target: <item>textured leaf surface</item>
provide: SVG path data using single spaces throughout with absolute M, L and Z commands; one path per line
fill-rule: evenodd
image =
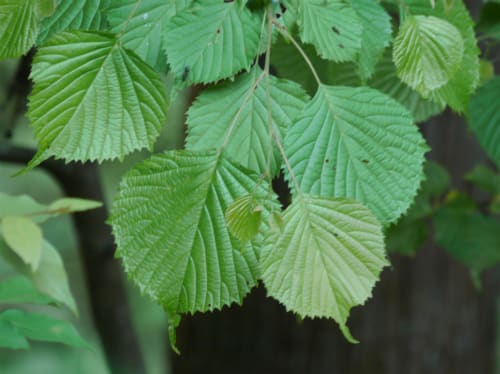
M 261 237 L 243 245 L 229 233 L 224 215 L 228 207 L 235 199 L 256 191 L 265 195 L 270 187 L 263 183 L 257 188 L 258 177 L 215 152 L 198 152 L 180 151 L 156 155 L 135 167 L 122 180 L 119 193 L 113 205 L 112 216 L 113 229 L 118 247 L 118 254 L 123 260 L 126 272 L 132 277 L 144 292 L 163 305 L 170 314 L 212 310 L 235 302 L 239 303 L 255 284 L 259 275 L 258 264 L 258 253 Z
M 328 317 L 336 320 L 348 340 L 355 342 L 345 325 L 351 308 L 364 303 L 371 294 L 372 289 L 383 267 L 389 263 L 386 261 L 381 226 L 367 208 L 356 202 L 340 199 L 301 195 L 288 207 L 283 216 L 284 230 L 280 233 L 270 231 L 266 237 L 261 262 L 264 282 L 269 294 L 284 304 L 287 309 L 307 317 Z
M 356 55 L 360 50 L 362 42 L 362 25 L 356 13 L 352 7 L 340 0 L 304 0 L 299 2 L 298 23 L 300 31 L 300 36 L 303 42 L 313 44 L 321 57 L 335 61 L 345 61 L 354 60 Z
M 235 121 L 229 140 L 225 148 L 225 153 L 234 160 L 259 173 L 264 173 L 268 165 L 267 159 L 271 155 L 270 172 L 273 176 L 278 173 L 281 162 L 281 157 L 274 145 L 274 141 L 270 135 L 266 86 L 266 79 L 262 75 L 261 68 L 254 68 L 251 72 L 238 78 L 235 82 L 204 91 L 197 99 L 188 112 L 188 133 L 186 145 L 187 149 L 197 150 L 219 148 L 223 143 L 230 128 Z M 290 81 L 270 77 L 270 98 L 269 107 L 272 115 L 274 131 L 281 137 L 304 106 L 308 97 L 300 86 Z M 268 154 L 271 147 L 273 149 L 272 154 Z
M 132 49 L 138 55 L 152 66 L 162 70 L 166 70 L 166 57 L 163 50 L 164 49 L 162 40 L 163 26 L 176 12 L 176 0 L 143 0 L 139 3 L 135 0 L 111 0 L 109 6 L 106 11 L 106 16 L 110 24 L 112 33 L 123 33 L 120 38 L 125 47 Z
M 50 37 L 62 31 L 69 30 L 102 30 L 105 23 L 105 20 L 101 9 L 107 5 L 108 0 L 59 0 L 57 7 L 52 15 L 42 21 L 37 41 L 38 44 L 42 44 Z
M 51 342 L 57 342 L 76 347 L 89 347 L 89 343 L 82 339 L 72 324 L 66 321 L 58 320 L 46 315 L 37 313 L 30 313 L 14 309 L 10 309 L 0 313 L 0 321 L 5 322 L 16 328 L 21 334 L 30 339 L 35 340 Z
M 361 47 L 357 61 L 360 76 L 364 80 L 370 78 L 373 74 L 377 63 L 381 57 L 384 50 L 392 40 L 392 33 L 391 20 L 389 15 L 385 10 L 378 2 L 371 0 L 349 0 L 348 2 L 357 14 L 362 25 Z
M 431 99 L 441 104 L 447 104 L 453 109 L 458 112 L 464 112 L 467 108 L 470 97 L 475 90 L 479 82 L 479 51 L 477 44 L 474 28 L 474 23 L 468 10 L 462 0 L 455 0 L 452 2 L 437 1 L 434 8 L 430 7 L 427 1 L 421 0 L 407 0 L 405 2 L 412 14 L 419 14 L 438 17 L 447 21 L 458 29 L 462 37 L 464 45 L 464 51 L 462 60 L 460 65 L 453 77 L 447 84 L 431 93 Z
M 399 77 L 403 81 L 426 97 L 433 91 L 443 86 L 452 78 L 459 67 L 463 57 L 464 49 L 464 42 L 457 28 L 448 21 L 431 16 L 408 17 L 402 25 L 394 42 L 393 55 Z
M 44 47 L 40 48 L 35 57 L 31 76 L 35 83 L 33 91 L 29 99 L 29 109 L 28 114 L 41 148 L 40 152 L 47 150 L 52 154 L 70 161 L 103 160 L 121 158 L 134 151 L 151 147 L 164 123 L 167 105 L 163 85 L 158 74 L 132 52 L 125 50 L 113 36 L 106 34 L 75 31 L 61 33 L 52 38 Z
M 313 99 L 305 108 L 287 134 L 285 141 L 285 150 L 302 192 L 318 195 L 352 198 L 367 205 L 382 223 L 387 224 L 395 220 L 406 211 L 413 200 L 423 175 L 424 154 L 427 148 L 425 142 L 406 109 L 394 100 L 378 91 L 365 87 L 356 88 L 328 86 L 322 85 Z
M 261 20 L 257 15 L 253 14 L 246 8 L 242 8 L 238 1 L 224 2 L 216 0 L 201 0 L 193 3 L 191 7 L 187 8 L 180 12 L 165 25 L 165 45 L 168 62 L 176 76 L 192 83 L 207 83 L 230 77 L 241 70 L 249 68 L 258 51 L 261 28 Z
M 228 207 L 225 215 L 229 231 L 237 238 L 243 242 L 246 242 L 253 239 L 258 234 L 260 226 L 262 222 L 262 212 L 263 208 L 259 205 L 258 200 L 255 195 L 249 194 L 237 199 L 232 203 Z
M 468 117 L 468 123 L 470 128 L 476 136 L 481 146 L 496 163 L 500 168 L 500 102 L 499 98 L 500 88 L 500 77 L 496 77 L 487 82 L 484 86 L 480 88 L 476 94 L 472 99 L 469 106 Z
M 39 28 L 39 24 L 42 18 L 50 14 L 50 10 L 46 7 L 51 5 L 51 1 L 46 2 L 38 0 L 0 0 L 0 59 L 7 58 L 15 58 L 20 56 L 27 52 L 35 42 Z
M 0 221 L 3 237 L 8 245 L 26 264 L 30 265 L 33 271 L 37 269 L 40 263 L 42 251 L 43 234 L 39 226 L 29 218 L 17 216 L 7 216 Z
M 445 105 L 424 98 L 413 89 L 407 85 L 398 78 L 395 66 L 392 60 L 391 53 L 386 53 L 377 65 L 374 76 L 368 82 L 369 86 L 379 90 L 395 99 L 408 109 L 416 122 L 423 122 L 431 117 L 440 113 L 444 110 Z

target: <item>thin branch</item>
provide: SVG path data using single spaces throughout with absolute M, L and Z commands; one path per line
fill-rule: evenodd
M 287 29 L 278 22 L 273 18 L 272 20 L 273 24 L 277 27 L 278 31 L 286 38 L 289 39 L 302 56 L 305 61 L 309 67 L 314 77 L 318 84 L 319 85 L 321 85 L 321 81 L 311 61 L 305 52 L 299 44 L 287 30 Z

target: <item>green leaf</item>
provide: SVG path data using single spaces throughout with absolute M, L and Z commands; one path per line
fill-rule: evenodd
M 176 0 L 142 0 L 140 3 L 135 0 L 111 0 L 105 14 L 110 24 L 111 31 L 118 34 L 121 33 L 120 39 L 125 47 L 129 48 L 148 63 L 159 70 L 166 71 L 166 57 L 163 51 L 164 47 L 162 42 L 163 26 L 168 20 L 176 14 Z
M 284 78 L 294 81 L 300 84 L 309 94 L 314 95 L 317 89 L 317 83 L 310 69 L 302 56 L 293 45 L 282 37 L 279 37 L 272 47 L 271 60 L 271 64 L 277 71 L 278 76 Z M 328 61 L 322 59 L 317 55 L 316 51 L 312 45 L 301 45 L 301 46 L 314 66 L 322 82 L 327 82 L 329 74 L 328 67 Z
M 300 32 L 300 36 L 303 42 L 313 44 L 321 57 L 339 62 L 354 60 L 361 48 L 362 40 L 362 25 L 360 20 L 353 8 L 340 0 L 303 0 L 299 2 L 298 21 Z
M 500 221 L 495 218 L 485 216 L 463 204 L 456 204 L 453 200 L 437 212 L 434 220 L 435 236 L 436 243 L 445 248 L 451 255 L 470 269 L 472 273 L 478 276 L 481 272 L 499 263 L 500 259 Z
M 259 199 L 252 194 L 247 194 L 237 199 L 232 203 L 228 207 L 225 214 L 228 228 L 231 234 L 243 242 L 246 242 L 253 239 L 258 234 L 260 226 L 262 222 L 262 213 L 263 207 L 259 205 Z
M 43 252 L 39 268 L 35 272 L 31 273 L 31 277 L 34 284 L 40 291 L 51 297 L 55 300 L 65 305 L 76 315 L 78 315 L 78 309 L 70 289 L 69 283 L 62 259 L 59 253 L 46 239 L 43 243 Z
M 377 89 L 397 100 L 411 112 L 413 117 L 416 122 L 423 122 L 437 114 L 441 113 L 444 109 L 445 105 L 434 102 L 428 99 L 421 98 L 421 95 L 400 80 L 397 76 L 396 68 L 392 60 L 391 53 L 385 53 L 381 61 L 377 64 L 374 76 L 369 80 L 368 85 L 373 88 Z
M 181 11 L 165 25 L 164 36 L 168 62 L 175 76 L 192 83 L 208 83 L 230 77 L 241 70 L 249 68 L 258 51 L 261 28 L 261 20 L 259 16 L 250 12 L 247 8 L 241 9 L 239 1 L 224 2 L 216 0 L 198 0 L 192 6 Z
M 259 276 L 258 255 L 261 242 L 261 235 L 244 244 L 230 235 L 224 215 L 233 200 L 250 193 L 266 196 L 270 186 L 262 180 L 258 187 L 258 176 L 231 161 L 224 156 L 214 152 L 171 151 L 163 154 L 156 155 L 133 168 L 122 180 L 119 192 L 114 202 L 111 219 L 118 249 L 117 255 L 122 258 L 125 270 L 141 289 L 162 305 L 171 314 L 219 309 L 234 302 L 241 303 L 243 298 L 255 284 Z
M 398 78 L 395 65 L 392 60 L 392 53 L 388 48 L 376 66 L 374 75 L 365 83 L 361 82 L 360 78 L 355 71 L 355 66 L 351 63 L 345 63 L 341 64 L 335 63 L 329 63 L 327 68 L 329 73 L 328 79 L 321 79 L 329 84 L 355 87 L 367 85 L 380 91 L 394 98 L 409 110 L 416 122 L 422 122 L 444 110 L 446 104 L 439 104 L 429 99 L 425 99 L 416 91 L 407 85 Z
M 33 215 L 33 222 L 41 223 L 51 216 L 42 214 L 32 215 L 35 213 L 46 211 L 48 207 L 37 202 L 34 199 L 27 195 L 23 195 L 15 196 L 5 194 L 0 191 L 0 219 L 10 216 L 18 216 Z
M 375 66 L 382 56 L 384 50 L 390 43 L 392 39 L 392 29 L 390 16 L 378 2 L 371 0 L 348 0 L 348 2 L 357 14 L 362 25 L 361 43 L 361 47 L 357 61 L 360 77 L 365 80 L 371 77 L 375 70 Z
M 15 216 L 9 216 L 2 219 L 0 223 L 1 223 L 2 234 L 6 243 L 26 264 L 30 265 L 31 268 L 34 272 L 39 266 L 42 253 L 43 234 L 39 226 L 30 219 L 25 217 Z
M 16 327 L 12 325 L 7 321 L 0 320 L 0 347 L 6 348 L 17 349 L 29 349 L 29 344 L 26 338 L 19 331 Z
M 255 68 L 248 74 L 243 75 L 234 82 L 206 90 L 199 96 L 188 112 L 188 134 L 185 148 L 192 150 L 214 149 L 221 147 L 227 135 L 228 130 L 232 127 L 229 141 L 225 147 L 226 155 L 248 168 L 260 174 L 268 172 L 273 176 L 278 173 L 281 163 L 281 155 L 274 145 L 274 141 L 270 135 L 268 107 L 270 108 L 274 131 L 281 138 L 305 104 L 308 97 L 298 84 L 270 76 L 270 97 L 269 104 L 267 99 L 266 80 L 260 68 Z M 269 165 L 267 160 L 271 157 Z
M 462 0 L 455 0 L 452 2 L 444 2 L 440 1 L 436 3 L 434 8 L 429 7 L 427 1 L 421 0 L 404 0 L 412 14 L 419 14 L 437 17 L 447 21 L 458 29 L 461 35 L 464 45 L 464 51 L 462 60 L 459 67 L 449 82 L 440 88 L 431 92 L 431 99 L 442 105 L 447 104 L 453 109 L 458 112 L 464 112 L 467 108 L 470 97 L 474 92 L 479 82 L 479 50 L 474 29 L 474 23 L 467 8 L 464 4 Z
M 393 58 L 397 68 L 398 76 L 411 87 L 415 89 L 425 97 L 429 96 L 431 92 L 445 85 L 453 77 L 460 65 L 464 52 L 464 43 L 460 33 L 455 26 L 445 20 L 430 16 L 408 17 L 402 25 L 394 42 Z
M 41 292 L 49 296 L 54 300 L 65 305 L 76 315 L 78 315 L 77 307 L 70 290 L 66 272 L 61 258 L 58 252 L 48 241 L 44 240 L 43 245 L 42 255 L 38 269 L 33 271 L 8 249 L 2 237 L 0 235 L 0 254 L 6 262 L 8 262 L 12 267 L 32 280 L 34 286 Z
M 481 146 L 491 158 L 495 161 L 496 165 L 500 167 L 500 102 L 498 99 L 498 95 L 500 88 L 500 77 L 495 77 L 482 86 L 470 102 L 468 114 L 468 123 L 469 127 L 476 136 Z
M 56 342 L 76 347 L 90 347 L 89 343 L 82 339 L 72 324 L 66 321 L 58 320 L 43 314 L 35 313 L 30 313 L 14 309 L 10 309 L 0 313 L 0 322 L 7 323 L 18 330 L 19 333 L 30 339 L 49 342 Z
M 398 253 L 407 256 L 414 256 L 418 250 L 423 244 L 428 236 L 428 232 L 425 221 L 413 218 L 406 214 L 397 224 L 388 228 L 386 235 L 386 245 L 388 252 Z
M 102 203 L 98 201 L 76 198 L 62 198 L 52 202 L 49 206 L 49 210 L 58 211 L 62 213 L 80 212 L 84 211 L 98 208 L 102 206 Z
M 58 0 L 58 4 L 53 15 L 43 20 L 40 27 L 40 31 L 38 35 L 37 44 L 41 45 L 50 37 L 62 31 L 69 30 L 104 30 L 105 20 L 101 10 L 106 4 L 108 0 L 74 0 L 70 1 L 64 0 Z
M 371 291 L 383 267 L 389 264 L 385 258 L 384 244 L 381 226 L 369 210 L 360 204 L 349 200 L 303 195 L 299 195 L 286 210 L 283 217 L 284 229 L 281 234 L 269 231 L 261 257 L 262 275 L 268 294 L 283 303 L 287 309 L 296 312 L 302 317 L 327 317 L 335 319 L 348 340 L 355 343 L 346 325 L 350 309 L 354 306 L 362 304 L 371 295 Z
M 0 0 L 0 59 L 11 58 L 16 58 L 26 53 L 32 46 L 35 42 L 38 33 L 40 20 L 50 12 L 45 1 L 35 0 Z
M 55 302 L 52 298 L 40 293 L 27 278 L 20 276 L 15 277 L 0 281 L 0 303 L 7 304 L 20 304 L 24 303 L 39 304 L 49 304 Z
M 500 40 L 500 4 L 498 3 L 489 2 L 482 5 L 479 20 L 477 24 L 477 31 L 483 33 L 487 36 L 496 40 Z
M 500 194 L 500 174 L 496 172 L 484 165 L 478 165 L 470 172 L 464 178 L 478 186 L 482 189 L 492 194 Z
M 47 151 L 68 161 L 105 160 L 121 158 L 134 151 L 146 148 L 151 148 L 165 121 L 167 104 L 163 84 L 158 74 L 133 53 L 123 48 L 113 36 L 108 34 L 74 31 L 59 33 L 40 48 L 34 60 L 31 77 L 35 82 L 33 91 L 30 96 L 28 114 L 41 148 L 39 153 Z
M 413 200 L 423 176 L 423 169 L 424 154 L 427 149 L 425 142 L 406 109 L 394 100 L 378 91 L 365 87 L 338 87 L 322 85 L 313 99 L 305 108 L 285 137 L 285 150 L 302 192 L 317 195 L 352 198 L 367 205 L 384 225 L 394 221 L 407 210 Z
M 398 253 L 409 256 L 413 256 L 425 241 L 428 235 L 427 224 L 427 219 L 434 213 L 439 202 L 437 199 L 446 192 L 450 185 L 450 177 L 446 170 L 442 166 L 435 162 L 431 161 L 427 161 L 424 166 L 425 178 L 417 195 L 413 203 L 406 214 L 394 225 L 388 228 L 386 244 L 389 251 Z

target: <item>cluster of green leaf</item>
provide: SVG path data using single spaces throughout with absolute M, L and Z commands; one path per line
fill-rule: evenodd
M 466 180 L 481 190 L 486 196 L 480 205 L 466 194 L 452 188 L 449 175 L 439 164 L 428 162 L 425 169 L 426 178 L 413 204 L 405 216 L 387 230 L 387 250 L 406 255 L 413 256 L 430 235 L 429 229 L 431 226 L 435 241 L 456 259 L 468 268 L 476 286 L 480 288 L 480 276 L 483 271 L 500 263 L 500 206 L 500 174 L 483 165 L 479 165 L 466 175 Z
M 55 201 L 48 205 L 41 204 L 26 195 L 12 196 L 0 193 L 0 256 L 18 272 L 23 276 L 0 281 L 0 304 L 4 310 L 0 313 L 0 346 L 11 348 L 29 348 L 28 339 L 58 342 L 75 346 L 89 346 L 86 342 L 81 338 L 71 323 L 55 319 L 48 315 L 10 307 L 19 304 L 64 305 L 72 311 L 74 315 L 78 315 L 77 307 L 69 287 L 67 276 L 62 260 L 57 250 L 43 236 L 41 224 L 47 220 L 58 215 L 82 211 L 99 207 L 100 203 L 88 200 L 64 198 Z
M 77 0 L 69 7 L 65 1 L 33 0 L 22 2 L 0 0 L 0 14 L 22 37 L 13 39 L 0 28 L 0 57 L 16 57 L 37 45 L 31 77 L 34 82 L 27 113 L 40 147 L 31 167 L 52 156 L 69 161 L 119 160 L 134 151 L 152 147 L 165 121 L 168 101 L 164 80 L 166 72 L 174 79 L 175 90 L 195 84 L 204 88 L 187 113 L 186 149 L 156 154 L 129 171 L 122 181 L 112 209 L 111 223 L 124 268 L 141 290 L 165 307 L 175 328 L 181 314 L 219 309 L 234 302 L 239 303 L 261 279 L 271 296 L 302 317 L 333 317 L 349 341 L 355 341 L 346 325 L 350 308 L 364 303 L 387 263 L 383 231 L 409 210 L 423 179 L 424 156 L 428 148 L 415 123 L 441 112 L 447 105 L 459 113 L 468 111 L 471 125 L 482 144 L 498 163 L 499 119 L 495 97 L 497 77 L 488 82 L 468 104 L 480 81 L 480 65 L 473 21 L 462 1 L 399 0 L 382 3 L 371 0 L 233 0 Z M 422 236 L 413 227 L 433 210 L 429 201 L 442 193 L 442 180 L 434 186 L 429 178 L 403 221 L 416 240 Z M 283 210 L 277 202 L 270 183 L 282 170 L 291 188 L 291 204 Z M 441 172 L 434 164 L 427 165 L 429 173 Z

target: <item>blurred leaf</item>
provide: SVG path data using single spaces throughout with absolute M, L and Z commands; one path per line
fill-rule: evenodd
M 407 215 L 402 218 L 397 224 L 390 227 L 389 228 L 386 233 L 386 247 L 389 252 L 393 252 L 408 256 L 413 256 L 426 240 L 428 233 L 428 231 L 424 220 L 414 218 Z
M 386 245 L 388 250 L 394 252 L 410 256 L 414 255 L 426 239 L 428 234 L 427 225 L 425 219 L 432 215 L 435 209 L 432 203 L 432 200 L 442 195 L 450 187 L 450 178 L 448 172 L 442 166 L 435 162 L 431 161 L 427 161 L 424 166 L 425 179 L 422 183 L 421 187 L 413 203 L 406 214 L 394 225 L 390 226 L 386 233 Z
M 91 347 L 89 343 L 82 339 L 72 324 L 66 321 L 58 320 L 44 314 L 25 312 L 21 310 L 14 309 L 10 309 L 0 313 L 0 322 L 8 323 L 11 326 L 16 328 L 20 334 L 30 339 L 35 340 L 51 342 L 57 342 L 76 347 Z
M 461 194 L 449 199 L 449 202 L 436 213 L 434 221 L 435 235 L 436 243 L 445 248 L 451 255 L 470 269 L 472 273 L 480 274 L 484 270 L 497 264 L 500 262 L 500 221 L 496 218 L 485 216 L 473 209 L 470 200 Z
M 35 287 L 41 292 L 51 297 L 56 301 L 65 304 L 76 316 L 78 312 L 76 304 L 71 293 L 65 269 L 61 257 L 55 248 L 46 240 L 43 241 L 43 252 L 39 267 L 36 272 L 32 272 L 30 268 L 22 262 L 20 258 L 7 248 L 6 244 L 0 235 L 0 254 L 6 262 L 7 262 L 17 271 L 31 279 Z
M 52 202 L 49 206 L 49 210 L 56 210 L 62 213 L 79 212 L 98 208 L 102 206 L 101 202 L 90 200 L 75 198 L 62 198 Z
M 500 194 L 500 174 L 489 168 L 484 165 L 477 165 L 470 173 L 466 174 L 465 179 L 476 185 L 485 191 L 495 195 L 496 194 Z
M 35 286 L 42 292 L 48 295 L 57 301 L 65 305 L 76 315 L 78 315 L 78 310 L 75 301 L 71 292 L 65 268 L 59 253 L 46 239 L 43 243 L 43 252 L 39 268 L 31 276 Z
M 481 84 L 483 84 L 494 77 L 494 66 L 492 62 L 488 60 L 482 59 L 480 61 L 480 80 Z
M 32 270 L 35 271 L 38 267 L 40 262 L 42 251 L 43 234 L 40 227 L 29 218 L 16 216 L 9 216 L 2 219 L 1 222 L 2 233 L 5 241 L 12 250 L 23 259 L 25 263 L 30 265 Z
M 468 125 L 477 138 L 481 146 L 486 152 L 496 163 L 500 168 L 500 101 L 498 97 L 500 90 L 500 76 L 496 76 L 487 82 L 480 88 L 472 99 L 469 106 L 468 121 Z
M 39 292 L 28 279 L 22 276 L 15 277 L 0 281 L 0 303 L 7 304 L 20 304 L 24 303 L 39 304 L 49 304 L 54 302 L 53 299 Z
M 482 5 L 479 20 L 476 26 L 476 30 L 484 34 L 493 39 L 500 40 L 500 3 L 495 3 L 489 2 Z
M 24 335 L 20 333 L 18 329 L 7 321 L 0 320 L 0 347 L 15 349 L 25 349 L 29 348 L 29 344 L 27 340 Z
M 14 196 L 5 194 L 0 191 L 0 219 L 4 218 L 8 216 L 18 216 L 31 215 L 31 214 L 47 210 L 47 206 L 39 203 L 34 200 L 28 195 L 24 195 Z M 33 221 L 40 223 L 44 221 L 50 217 L 50 215 L 33 215 Z

